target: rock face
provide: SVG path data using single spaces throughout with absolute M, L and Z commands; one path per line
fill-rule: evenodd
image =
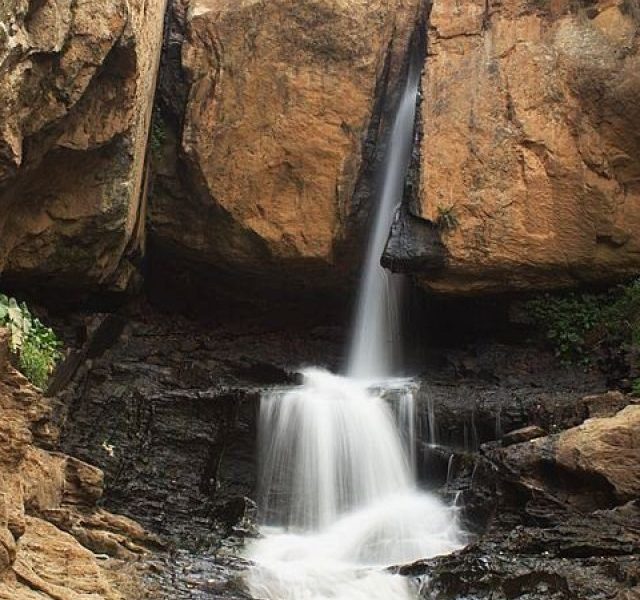
M 500 452 L 500 461 L 518 473 L 532 485 L 552 490 L 555 495 L 581 507 L 606 508 L 640 498 L 640 405 L 630 405 L 614 416 L 589 419 L 579 426 L 554 435 L 515 445 Z
M 119 600 L 123 598 L 114 574 L 100 565 L 94 553 L 104 554 L 119 559 L 127 559 L 144 553 L 155 541 L 138 525 L 129 519 L 110 514 L 94 506 L 102 493 L 103 476 L 100 470 L 88 464 L 63 454 L 43 449 L 55 442 L 56 432 L 50 421 L 52 405 L 7 363 L 6 354 L 0 360 L 0 598 L 4 600 L 27 600 L 43 597 L 77 600 L 84 598 Z M 7 341 L 4 330 L 0 330 L 0 346 L 4 347 Z
M 172 37 L 165 67 L 182 69 L 181 75 L 163 72 L 167 94 L 176 94 L 175 81 L 182 81 L 187 90 L 184 109 L 176 106 L 176 97 L 160 99 L 163 105 L 178 111 L 178 148 L 165 150 L 158 165 L 151 205 L 152 240 L 159 246 L 209 267 L 269 278 L 279 274 L 290 283 L 301 274 L 309 285 L 326 286 L 327 276 L 336 277 L 336 245 L 343 239 L 366 161 L 379 135 L 382 106 L 398 89 L 411 36 L 425 11 L 422 0 L 404 0 L 360 2 L 349 0 L 277 0 L 265 3 L 252 0 L 191 0 L 186 14 L 182 2 L 174 2 L 173 11 L 183 37 L 180 64 L 174 66 L 177 42 Z M 163 128 L 170 128 L 165 110 Z M 168 131 L 162 137 L 172 138 L 176 133 Z
M 635 0 L 581 2 L 521 0 L 455 2 L 451 0 L 435 0 L 430 19 L 429 52 L 423 82 L 421 185 L 412 207 L 414 214 L 440 226 L 447 264 L 436 273 L 426 273 L 420 278 L 429 289 L 453 293 L 479 293 L 560 287 L 585 282 L 605 282 L 630 276 L 640 271 L 640 241 L 635 233 L 640 227 L 640 74 L 640 11 Z M 422 262 L 441 262 L 443 257 L 427 246 Z
M 448 473 L 444 490 L 461 498 L 462 517 L 472 532 L 469 545 L 459 552 L 401 567 L 400 572 L 409 575 L 428 575 L 419 597 L 440 600 L 454 600 L 467 597 L 482 600 L 504 600 L 519 598 L 525 600 L 587 598 L 595 600 L 637 598 L 639 592 L 640 515 L 639 492 L 640 460 L 638 445 L 640 437 L 640 408 L 632 398 L 625 397 L 631 404 L 613 416 L 588 419 L 580 425 L 549 436 L 519 443 L 503 448 L 495 442 L 483 446 L 476 456 L 458 455 Z M 611 394 L 584 398 L 584 407 L 604 402 L 623 399 Z
M 132 272 L 130 262 L 143 244 L 144 208 L 141 198 L 145 169 L 145 152 L 162 32 L 164 0 L 119 0 L 71 2 L 67 0 L 21 0 L 0 5 L 0 272 L 3 278 L 26 284 L 53 285 L 69 289 L 126 288 Z

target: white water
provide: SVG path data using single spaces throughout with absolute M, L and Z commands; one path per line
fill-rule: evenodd
M 260 492 L 259 504 L 263 520 L 262 537 L 249 548 L 248 555 L 255 565 L 247 572 L 246 583 L 252 597 L 263 600 L 409 600 L 417 595 L 406 579 L 384 568 L 453 551 L 462 545 L 454 508 L 445 505 L 435 497 L 418 491 L 415 481 L 415 407 L 411 380 L 392 378 L 398 353 L 401 280 L 385 272 L 379 264 L 396 203 L 401 196 L 411 148 L 417 89 L 417 74 L 411 75 L 394 124 L 381 199 L 369 245 L 362 283 L 347 378 L 319 369 L 305 369 L 303 386 L 275 391 L 262 397 L 259 422 Z
M 412 66 L 393 126 L 383 179 L 382 190 L 377 209 L 373 228 L 370 235 L 358 301 L 347 372 L 354 378 L 377 379 L 395 374 L 401 360 L 401 349 L 400 338 L 402 298 L 405 285 L 405 275 L 391 273 L 379 264 L 394 217 L 395 208 L 402 198 L 405 180 L 414 140 L 413 136 L 419 76 L 419 70 Z

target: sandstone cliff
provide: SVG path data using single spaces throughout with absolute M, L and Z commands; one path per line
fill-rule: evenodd
M 164 0 L 117 0 L 72 2 L 68 0 L 21 0 L 0 3 L 0 271 L 4 278 L 31 285 L 35 283 L 85 291 L 100 288 L 122 289 L 127 286 L 132 270 L 127 260 L 135 256 L 143 243 L 144 211 L 141 201 L 147 136 L 162 34 Z
M 590 2 L 511 0 L 502 2 L 434 0 L 429 31 L 429 54 L 423 79 L 424 99 L 422 113 L 423 130 L 420 190 L 412 208 L 414 214 L 440 226 L 446 265 L 435 274 L 424 275 L 422 282 L 433 290 L 456 293 L 477 293 L 555 287 L 624 278 L 640 271 L 640 103 L 640 10 L 635 0 L 603 0 Z M 421 247 L 417 251 L 428 254 L 433 248 Z
M 270 2 L 215 0 L 191 0 L 186 11 L 184 2 L 174 2 L 173 10 L 182 44 L 171 36 L 162 78 L 167 88 L 161 88 L 164 119 L 161 137 L 174 138 L 167 112 L 177 111 L 177 148 L 164 148 L 156 165 L 156 178 L 150 206 L 151 239 L 159 247 L 208 267 L 247 274 L 277 281 L 281 287 L 291 286 L 296 277 L 312 287 L 322 287 L 345 266 L 354 267 L 352 255 L 339 264 L 335 247 L 343 238 L 365 164 L 379 137 L 381 106 L 399 86 L 411 37 L 424 13 L 422 0 L 377 1 L 277 0 Z M 176 99 L 182 92 L 184 107 Z
M 126 582 L 112 569 L 104 568 L 108 564 L 114 567 L 112 559 L 128 559 L 146 552 L 146 546 L 156 543 L 141 527 L 131 520 L 108 513 L 94 506 L 102 493 L 103 476 L 100 470 L 72 457 L 43 448 L 52 446 L 57 433 L 50 421 L 53 405 L 8 364 L 6 330 L 0 330 L 0 489 L 0 598 L 4 600 L 30 600 L 38 598 L 115 600 L 142 596 L 132 591 L 134 582 Z
M 150 224 L 151 258 L 165 282 L 167 264 L 174 260 L 200 274 L 213 274 L 218 289 L 234 281 L 252 296 L 256 289 L 334 289 L 348 280 L 358 266 L 359 231 L 375 197 L 371 194 L 390 110 L 401 80 L 412 35 L 427 14 L 424 0 L 273 0 L 172 0 L 162 66 L 158 68 L 165 0 L 82 0 L 24 0 L 0 4 L 0 273 L 7 282 L 79 291 L 128 289 L 145 245 L 145 221 Z M 393 269 L 413 270 L 428 289 L 461 294 L 552 288 L 621 279 L 639 272 L 640 183 L 639 38 L 640 9 L 636 0 L 508 0 L 501 2 L 435 0 L 431 11 L 421 113 L 421 145 L 413 197 L 386 253 Z M 148 215 L 144 191 L 151 102 L 157 74 L 160 80 L 158 115 L 151 138 L 155 174 Z

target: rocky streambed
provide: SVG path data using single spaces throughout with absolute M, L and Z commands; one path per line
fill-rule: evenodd
M 429 355 L 417 395 L 420 430 L 419 466 L 422 483 L 453 501 L 456 497 L 469 538 L 469 546 L 452 555 L 397 567 L 415 582 L 423 597 L 448 599 L 637 598 L 640 543 L 639 473 L 640 407 L 629 395 L 606 392 L 605 380 L 595 371 L 562 368 L 540 348 L 494 342 L 439 349 Z M 343 329 L 319 324 L 251 322 L 206 326 L 144 308 L 119 315 L 78 315 L 63 326 L 77 349 L 76 359 L 59 381 L 51 420 L 60 430 L 59 449 L 104 471 L 104 493 L 98 504 L 105 509 L 132 518 L 157 537 L 158 543 L 127 566 L 142 583 L 131 599 L 246 598 L 240 575 L 247 565 L 242 556 L 245 539 L 255 537 L 256 417 L 260 392 L 270 386 L 295 383 L 297 370 L 304 364 L 321 364 L 334 369 L 341 363 Z

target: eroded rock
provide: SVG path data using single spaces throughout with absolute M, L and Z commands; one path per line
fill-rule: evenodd
M 634 276 L 640 267 L 640 241 L 635 233 L 640 226 L 640 113 L 636 99 L 640 93 L 640 12 L 636 1 L 599 1 L 586 3 L 513 0 L 502 2 L 435 0 L 429 28 L 429 51 L 423 83 L 424 90 L 421 183 L 413 208 L 417 216 L 439 225 L 447 263 L 435 274 L 419 265 L 443 260 L 441 255 L 426 246 L 416 272 L 426 271 L 420 279 L 431 290 L 460 294 L 555 288 L 587 282 L 606 282 Z
M 50 446 L 55 439 L 56 431 L 50 424 L 52 402 L 46 399 L 6 362 L 0 365 L 0 597 L 4 600 L 28 600 L 45 596 L 65 600 L 78 600 L 88 597 L 105 600 L 121 600 L 123 596 L 113 577 L 99 562 L 94 552 L 122 559 L 128 559 L 148 553 L 150 547 L 157 547 L 159 542 L 137 524 L 123 517 L 118 517 L 97 509 L 95 505 L 102 493 L 102 471 L 66 455 L 41 448 L 39 444 Z M 7 338 L 0 328 L 0 343 Z
M 610 507 L 636 499 L 640 496 L 640 406 L 632 404 L 612 417 L 588 419 L 581 425 L 553 435 L 514 445 L 489 455 L 516 473 L 531 486 L 549 490 L 555 495 L 570 503 L 586 508 Z
M 174 3 L 172 33 L 166 53 L 166 65 L 172 74 L 163 74 L 161 105 L 164 109 L 166 136 L 180 148 L 164 150 L 155 166 L 157 173 L 151 203 L 151 230 L 154 247 L 199 267 L 203 275 L 214 269 L 235 273 L 227 285 L 246 285 L 249 296 L 255 291 L 247 281 L 259 278 L 263 287 L 271 285 L 280 293 L 294 287 L 329 288 L 355 265 L 349 256 L 338 261 L 336 246 L 343 241 L 361 174 L 380 137 L 382 104 L 388 109 L 398 91 L 411 38 L 426 10 L 422 0 L 369 1 L 281 0 L 270 2 L 215 0 L 192 0 L 185 14 L 182 1 Z M 176 34 L 185 37 L 181 47 L 181 76 L 176 70 Z M 179 126 L 166 122 L 166 112 L 173 112 Z M 186 84 L 185 109 L 180 106 Z
M 0 270 L 4 279 L 33 287 L 54 286 L 76 291 L 91 291 L 97 288 L 123 289 L 129 284 L 133 271 L 131 262 L 143 246 L 144 205 L 141 201 L 147 136 L 161 44 L 164 1 L 116 0 L 71 2 L 67 0 L 22 0 L 0 6 L 0 183 Z

